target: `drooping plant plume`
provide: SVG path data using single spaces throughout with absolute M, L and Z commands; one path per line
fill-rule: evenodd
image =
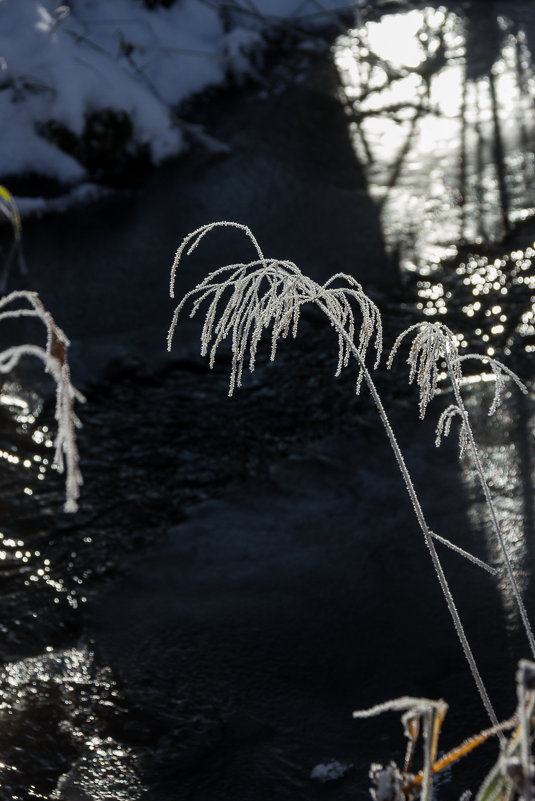
M 370 391 L 400 470 L 463 650 L 493 727 L 499 724 L 460 618 L 435 546 L 436 541 L 451 547 L 491 572 L 495 571 L 429 529 L 409 472 L 366 361 L 370 344 L 375 350 L 375 368 L 379 364 L 382 346 L 382 328 L 379 310 L 352 276 L 338 273 L 322 285 L 308 277 L 292 262 L 266 258 L 253 234 L 246 225 L 225 221 L 202 226 L 187 236 L 178 248 L 171 272 L 170 291 L 174 298 L 177 269 L 183 257 L 193 253 L 207 234 L 219 228 L 235 228 L 248 236 L 255 253 L 253 261 L 226 265 L 211 272 L 180 300 L 175 310 L 168 334 L 167 345 L 171 349 L 180 313 L 188 303 L 192 304 L 190 316 L 196 315 L 202 306 L 207 306 L 201 336 L 201 354 L 208 356 L 212 367 L 218 348 L 224 340 L 230 340 L 232 360 L 229 388 L 230 396 L 240 384 L 245 363 L 254 371 L 258 344 L 267 333 L 271 340 L 271 359 L 275 358 L 279 339 L 297 335 L 301 307 L 306 303 L 313 303 L 323 312 L 338 337 L 338 360 L 336 375 L 354 358 L 357 370 L 356 389 L 358 393 L 363 381 Z M 454 413 L 462 418 L 461 445 L 472 443 L 467 413 L 458 394 L 462 358 L 453 349 L 454 336 L 446 327 L 423 325 L 409 328 L 394 345 L 393 354 L 405 336 L 416 331 L 409 358 L 412 379 L 417 376 L 421 391 L 420 410 L 422 415 L 437 389 L 439 359 L 445 359 L 454 381 L 455 406 L 446 411 L 439 422 L 439 435 L 447 433 Z M 488 361 L 496 376 L 496 394 L 491 411 L 497 407 L 505 376 L 516 377 L 499 362 L 482 357 Z M 533 637 L 513 574 L 508 570 L 531 645 Z M 360 316 L 360 325 L 356 320 L 356 310 Z
M 497 360 L 487 355 L 471 354 L 460 355 L 458 340 L 450 329 L 442 323 L 423 322 L 412 326 L 400 334 L 394 344 L 387 365 L 391 366 L 394 357 L 403 340 L 414 332 L 414 337 L 407 362 L 410 366 L 409 381 L 417 380 L 420 392 L 420 417 L 424 417 L 428 405 L 436 394 L 439 370 L 444 363 L 454 397 L 455 403 L 448 406 L 441 414 L 436 429 L 436 445 L 440 445 L 443 436 L 448 436 L 454 417 L 459 419 L 459 443 L 460 457 L 467 449 L 471 453 L 490 516 L 493 531 L 503 556 L 509 582 L 512 589 L 533 657 L 535 657 L 535 639 L 511 564 L 495 507 L 484 472 L 480 454 L 476 444 L 468 413 L 461 394 L 462 366 L 466 360 L 478 360 L 491 369 L 495 382 L 494 396 L 488 414 L 493 415 L 500 404 L 506 377 L 511 378 L 522 392 L 526 393 L 527 389 L 514 372 Z
M 42 322 L 46 332 L 46 341 L 44 346 L 27 343 L 13 345 L 0 352 L 0 374 L 9 374 L 22 359 L 28 356 L 36 358 L 42 362 L 46 373 L 50 374 L 56 385 L 56 398 L 55 415 L 57 430 L 54 443 L 55 447 L 54 465 L 60 473 L 65 473 L 66 498 L 64 508 L 67 513 L 77 511 L 81 485 L 83 481 L 79 465 L 79 458 L 76 437 L 76 428 L 81 425 L 74 409 L 75 401 L 84 402 L 84 396 L 72 385 L 67 357 L 67 353 L 70 342 L 67 337 L 44 306 L 35 292 L 23 291 L 15 291 L 0 299 L 0 323 L 19 318 L 33 318 Z

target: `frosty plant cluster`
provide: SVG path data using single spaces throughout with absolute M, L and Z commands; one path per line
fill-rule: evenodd
M 482 782 L 475 801 L 505 801 L 519 795 L 528 801 L 533 798 L 535 769 L 531 753 L 531 743 L 533 736 L 533 717 L 535 706 L 535 663 L 527 660 L 520 660 L 516 678 L 518 705 L 513 717 L 469 737 L 447 753 L 438 756 L 439 735 L 449 706 L 442 700 L 434 701 L 424 698 L 402 697 L 352 714 L 356 718 L 367 718 L 390 711 L 401 712 L 401 720 L 407 743 L 403 769 L 392 762 L 388 765 L 372 764 L 370 773 L 374 786 L 372 790 L 373 801 L 411 801 L 419 795 L 423 801 L 429 801 L 432 797 L 432 782 L 435 775 L 447 768 L 495 735 L 500 738 L 501 752 L 498 760 Z M 421 733 L 423 737 L 423 769 L 414 772 L 412 765 Z M 465 791 L 459 801 L 469 801 L 472 793 Z M 503 734 L 510 731 L 508 739 Z
M 60 472 L 65 474 L 66 498 L 64 508 L 66 512 L 76 512 L 82 482 L 76 438 L 76 429 L 80 424 L 74 409 L 75 401 L 84 402 L 83 396 L 72 386 L 67 356 L 69 341 L 65 334 L 46 310 L 35 292 L 23 291 L 15 291 L 0 299 L 0 325 L 10 320 L 26 318 L 32 318 L 41 321 L 45 328 L 46 340 L 44 346 L 28 343 L 13 345 L 0 352 L 0 374 L 9 374 L 25 356 L 36 358 L 43 363 L 45 371 L 54 379 L 56 386 L 56 397 L 55 416 L 57 427 L 55 443 L 54 467 Z
M 13 292 L 0 299 L 0 325 L 10 320 L 34 318 L 44 325 L 46 333 L 45 347 L 29 343 L 17 344 L 0 351 L 0 375 L 9 374 L 27 355 L 42 361 L 46 373 L 50 374 L 56 383 L 56 402 L 55 415 L 57 426 L 53 466 L 61 473 L 65 473 L 66 497 L 64 508 L 65 512 L 75 512 L 78 507 L 78 500 L 82 483 L 75 429 L 81 425 L 73 408 L 76 401 L 83 402 L 85 397 L 72 386 L 67 356 L 69 340 L 42 303 L 37 293 L 23 290 Z M 13 257 L 17 255 L 21 275 L 27 275 L 22 249 L 22 229 L 19 210 L 8 188 L 0 185 L 0 214 L 4 215 L 11 225 L 13 236 L 12 244 L 0 272 L 0 291 L 5 290 Z
M 297 335 L 301 306 L 313 302 L 324 314 L 338 337 L 338 357 L 337 374 L 353 360 L 356 368 L 356 392 L 364 382 L 371 394 L 401 473 L 459 640 L 491 723 L 487 736 L 496 733 L 505 749 L 504 724 L 499 723 L 461 621 L 438 554 L 436 542 L 449 547 L 491 573 L 497 571 L 430 530 L 403 456 L 366 361 L 370 346 L 375 352 L 374 369 L 379 365 L 382 348 L 382 330 L 380 312 L 353 276 L 339 273 L 320 285 L 302 273 L 293 262 L 266 258 L 253 234 L 245 225 L 224 221 L 203 226 L 187 236 L 178 249 L 171 272 L 170 292 L 174 298 L 177 269 L 184 256 L 192 254 L 207 234 L 219 228 L 234 228 L 246 235 L 250 241 L 255 257 L 251 262 L 226 265 L 214 270 L 180 300 L 173 315 L 167 342 L 171 350 L 180 312 L 190 303 L 192 318 L 204 306 L 205 314 L 201 337 L 201 354 L 208 356 L 212 367 L 218 348 L 224 340 L 230 340 L 232 355 L 229 395 L 240 385 L 244 367 L 254 370 L 258 346 L 265 335 L 271 340 L 271 359 L 275 358 L 279 339 Z M 425 321 L 410 327 L 397 338 L 387 363 L 388 368 L 405 340 L 411 340 L 408 362 L 410 369 L 409 381 L 417 381 L 420 393 L 420 416 L 424 416 L 428 405 L 437 393 L 439 372 L 445 368 L 455 401 L 441 414 L 436 431 L 438 445 L 449 434 L 454 421 L 458 421 L 460 452 L 470 449 L 488 507 L 494 533 L 502 552 L 508 576 L 533 657 L 535 653 L 535 640 L 514 574 L 461 392 L 463 364 L 470 359 L 482 360 L 495 375 L 495 391 L 489 414 L 497 412 L 506 378 L 512 379 L 522 393 L 527 390 L 514 373 L 498 361 L 487 356 L 460 355 L 455 334 L 444 324 Z M 421 698 L 416 706 L 424 727 L 424 739 L 430 749 L 420 783 L 410 784 L 411 790 L 403 791 L 403 783 L 390 782 L 391 794 L 377 793 L 378 800 L 410 798 L 422 784 L 423 799 L 429 799 L 438 731 L 446 709 Z M 524 753 L 524 789 L 532 784 L 531 762 Z M 400 701 L 383 708 L 413 709 Z

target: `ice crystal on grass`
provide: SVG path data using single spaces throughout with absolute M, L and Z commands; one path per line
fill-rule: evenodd
M 461 395 L 462 365 L 465 360 L 477 360 L 490 367 L 495 379 L 494 395 L 489 411 L 490 416 L 495 413 L 500 403 L 506 377 L 511 378 L 521 391 L 526 393 L 527 389 L 515 373 L 491 356 L 474 354 L 459 355 L 457 339 L 452 331 L 442 323 L 423 322 L 411 326 L 399 335 L 393 347 L 387 363 L 389 368 L 402 341 L 414 331 L 414 336 L 407 361 L 410 367 L 409 381 L 417 381 L 420 391 L 420 417 L 424 417 L 428 404 L 436 394 L 439 370 L 443 370 L 451 385 L 454 401 L 440 415 L 436 430 L 436 444 L 440 445 L 442 437 L 449 435 L 453 418 L 458 417 L 460 422 L 459 436 L 460 456 L 469 448 L 489 512 L 493 530 L 503 556 L 509 581 L 532 653 L 535 657 L 535 639 L 512 567 L 495 508 L 484 473 L 482 462 L 471 427 L 468 413 Z
M 415 377 L 420 391 L 420 417 L 424 417 L 428 405 L 432 398 L 436 395 L 438 382 L 440 361 L 446 358 L 447 354 L 457 354 L 457 345 L 454 335 L 445 325 L 438 323 L 418 323 L 408 328 L 397 337 L 387 362 L 387 367 L 391 367 L 395 355 L 401 343 L 410 333 L 415 332 L 407 361 L 410 367 L 409 383 L 413 383 Z M 460 380 L 462 376 L 458 359 L 453 359 L 452 363 L 456 380 Z
M 417 740 L 422 726 L 424 743 L 424 767 L 421 778 L 421 789 L 422 801 L 429 801 L 431 794 L 433 767 L 437 751 L 439 734 L 448 706 L 443 700 L 434 701 L 424 698 L 402 697 L 375 706 L 366 710 L 353 712 L 353 718 L 365 718 L 378 715 L 386 711 L 401 711 L 403 728 L 408 741 L 403 774 L 408 774 L 412 764 Z M 377 787 L 372 794 L 377 801 L 399 801 L 409 796 L 401 781 L 402 775 L 394 764 L 387 767 L 372 764 L 370 775 Z
M 229 388 L 229 396 L 241 383 L 244 365 L 247 358 L 250 371 L 254 371 L 258 346 L 264 333 L 271 328 L 271 361 L 275 358 L 279 339 L 297 335 L 301 307 L 306 303 L 314 302 L 324 311 L 338 334 L 338 358 L 336 376 L 347 366 L 354 346 L 363 362 L 371 341 L 375 349 L 377 366 L 382 350 L 382 329 L 379 311 L 352 276 L 338 273 L 321 285 L 304 275 L 293 262 L 265 258 L 254 236 L 246 226 L 228 222 L 219 222 L 204 226 L 191 233 L 183 242 L 177 252 L 171 273 L 171 296 L 174 297 L 174 286 L 177 267 L 184 253 L 190 255 L 208 232 L 217 227 L 233 227 L 245 232 L 254 247 L 258 258 L 248 263 L 231 264 L 213 271 L 181 300 L 176 308 L 168 335 L 168 350 L 171 346 L 179 314 L 188 300 L 193 302 L 191 317 L 195 315 L 203 303 L 208 304 L 201 336 L 201 355 L 208 356 L 212 368 L 218 347 L 227 338 L 231 340 L 232 364 Z M 362 318 L 355 347 L 356 326 L 353 303 L 358 306 Z M 363 375 L 361 366 L 355 388 L 359 391 Z
M 535 768 L 533 760 L 531 747 L 532 737 L 532 724 L 535 701 L 535 663 L 524 659 L 520 661 L 517 673 L 517 696 L 518 700 L 517 715 L 519 726 L 519 744 L 518 753 L 512 753 L 504 756 L 503 765 L 505 774 L 512 779 L 517 789 L 524 797 L 525 801 L 532 801 L 535 795 L 534 789 Z
M 511 378 L 522 392 L 526 393 L 527 389 L 514 372 L 497 360 L 487 355 L 475 354 L 459 354 L 459 342 L 453 332 L 444 324 L 425 322 L 410 326 L 397 337 L 387 362 L 387 367 L 391 367 L 394 358 L 403 340 L 415 331 L 407 360 L 410 367 L 409 382 L 417 381 L 420 393 L 420 417 L 424 417 L 428 405 L 437 392 L 439 375 L 443 372 L 442 363 L 453 385 L 460 386 L 462 382 L 462 363 L 468 360 L 476 360 L 489 367 L 495 379 L 495 389 L 492 403 L 489 409 L 489 415 L 494 414 L 500 404 L 506 377 Z M 451 406 L 443 413 L 444 419 L 440 424 L 440 437 L 437 430 L 439 442 L 441 434 L 448 435 L 452 418 L 456 413 L 455 406 Z
M 248 263 L 231 264 L 213 271 L 181 300 L 175 310 L 168 335 L 167 344 L 171 348 L 179 314 L 187 302 L 193 302 L 191 316 L 195 315 L 203 303 L 208 303 L 201 339 L 201 352 L 209 357 L 212 366 L 219 346 L 226 337 L 231 340 L 232 360 L 229 394 L 240 384 L 244 363 L 248 354 L 250 370 L 254 369 L 257 348 L 263 334 L 271 327 L 271 359 L 275 357 L 278 340 L 290 334 L 296 336 L 301 306 L 308 302 L 315 304 L 326 316 L 338 337 L 338 353 L 337 376 L 348 363 L 351 355 L 355 358 L 357 370 L 356 392 L 364 380 L 374 402 L 404 482 L 457 634 L 484 705 L 494 726 L 498 722 L 465 632 L 435 546 L 436 539 L 486 569 L 490 568 L 430 531 L 408 469 L 376 386 L 365 360 L 369 345 L 373 343 L 376 352 L 375 367 L 379 364 L 382 345 L 382 331 L 379 311 L 352 276 L 338 273 L 321 286 L 306 276 L 291 262 L 266 258 L 253 234 L 245 225 L 231 222 L 219 222 L 203 226 L 187 236 L 178 249 L 171 272 L 171 294 L 173 298 L 177 268 L 184 254 L 190 255 L 209 232 L 217 228 L 230 227 L 244 232 L 254 247 L 256 259 Z M 431 385 L 437 387 L 432 358 L 426 358 L 424 349 L 423 369 L 430 375 Z M 355 306 L 360 310 L 361 324 L 357 331 L 354 311 Z M 440 351 L 438 341 L 432 347 Z
M 496 575 L 498 571 L 478 558 L 446 539 L 432 531 L 429 531 L 430 536 L 435 540 L 441 543 L 481 568 L 492 575 Z
M 82 478 L 79 466 L 79 461 L 75 430 L 81 425 L 73 409 L 75 401 L 84 402 L 84 397 L 72 386 L 67 358 L 69 340 L 44 307 L 36 293 L 27 291 L 14 291 L 0 300 L 0 323 L 7 320 L 21 318 L 32 318 L 40 320 L 45 326 L 47 336 L 45 347 L 32 344 L 24 344 L 11 346 L 0 352 L 0 374 L 7 374 L 15 368 L 23 357 L 30 356 L 37 358 L 44 364 L 45 372 L 51 375 L 56 384 L 56 396 L 55 417 L 57 425 L 54 464 L 58 471 L 65 474 L 66 498 L 64 509 L 67 513 L 77 511 Z
M 363 379 L 378 412 L 402 476 L 460 642 L 492 726 L 438 758 L 438 739 L 447 708 L 446 702 L 406 696 L 353 714 L 357 718 L 365 718 L 391 710 L 401 712 L 407 746 L 403 770 L 393 763 L 386 765 L 373 764 L 370 771 L 374 801 L 431 801 L 433 777 L 494 735 L 499 737 L 503 755 L 475 801 L 500 801 L 511 797 L 513 782 L 526 801 L 533 801 L 534 766 L 530 751 L 535 705 L 535 664 L 521 661 L 518 679 L 519 706 L 516 716 L 499 723 L 480 674 L 434 544 L 440 542 L 494 575 L 496 570 L 429 529 L 409 471 L 365 359 L 371 342 L 375 346 L 377 367 L 382 345 L 381 323 L 378 310 L 353 277 L 339 273 L 321 286 L 306 276 L 292 262 L 266 258 L 248 227 L 237 223 L 223 222 L 202 226 L 184 239 L 177 252 L 171 274 L 171 294 L 173 298 L 176 270 L 184 254 L 192 254 L 207 233 L 219 227 L 231 227 L 246 233 L 256 253 L 252 262 L 231 264 L 213 271 L 177 304 L 166 342 L 171 347 L 180 311 L 191 301 L 193 317 L 203 304 L 207 305 L 201 338 L 201 351 L 213 365 L 219 345 L 228 338 L 231 344 L 232 360 L 229 395 L 240 385 L 245 361 L 253 371 L 260 339 L 270 331 L 272 360 L 280 338 L 296 336 L 302 304 L 312 302 L 323 311 L 338 336 L 337 376 L 353 356 L 357 364 L 357 392 Z M 397 338 L 387 366 L 407 335 L 415 333 L 408 358 L 411 382 L 416 380 L 420 390 L 420 416 L 424 417 L 428 405 L 437 392 L 440 377 L 449 377 L 454 400 L 441 415 L 437 427 L 437 443 L 449 434 L 453 420 L 459 417 L 461 452 L 469 447 L 476 465 L 530 644 L 535 653 L 535 642 L 511 567 L 493 506 L 461 392 L 463 361 L 476 358 L 489 366 L 495 377 L 495 393 L 488 414 L 496 412 L 507 377 L 512 379 L 522 391 L 526 391 L 518 377 L 498 361 L 487 356 L 459 355 L 457 338 L 444 324 L 422 323 L 410 327 Z M 338 763 L 318 764 L 311 777 L 318 778 L 337 776 Z M 423 742 L 423 768 L 413 774 L 412 765 L 421 733 Z M 508 742 L 503 732 L 516 727 L 516 731 Z M 358 307 L 361 318 L 360 328 L 356 323 L 354 309 Z M 459 801 L 470 798 L 465 792 Z
M 485 778 L 478 791 L 475 801 L 501 801 L 505 799 L 512 801 L 520 797 L 527 801 L 532 801 L 535 796 L 535 768 L 532 755 L 533 729 L 535 721 L 535 663 L 525 660 L 520 660 L 516 678 L 518 702 L 516 712 L 509 722 L 516 728 L 508 741 L 504 742 L 497 762 Z
M 526 387 L 516 374 L 505 365 L 497 360 L 487 355 L 471 354 L 466 354 L 458 357 L 459 363 L 469 360 L 476 360 L 480 362 L 485 366 L 490 367 L 495 383 L 493 399 L 488 412 L 489 416 L 493 415 L 499 407 L 505 385 L 505 378 L 507 377 L 513 380 L 516 385 L 525 395 L 528 391 Z
M 448 752 L 438 755 L 439 737 L 448 707 L 444 701 L 407 697 L 394 699 L 365 710 L 353 713 L 355 718 L 367 718 L 388 711 L 399 711 L 407 743 L 403 770 L 393 762 L 387 765 L 372 763 L 369 775 L 373 783 L 371 794 L 375 801 L 414 801 L 419 795 L 422 801 L 430 801 L 433 797 L 433 777 L 463 758 L 495 735 L 500 739 L 501 753 L 497 765 L 489 774 L 478 793 L 477 801 L 513 801 L 513 782 L 526 801 L 532 800 L 533 780 L 533 767 L 531 758 L 525 746 L 529 744 L 529 736 L 531 732 L 534 695 L 529 681 L 526 690 L 524 664 L 532 680 L 535 665 L 522 659 L 517 677 L 517 685 L 519 702 L 516 714 L 510 718 L 467 738 Z M 421 733 L 422 734 L 423 768 L 415 773 L 413 765 Z M 472 794 L 465 791 L 459 800 L 468 801 Z M 504 732 L 515 729 L 509 740 L 504 736 Z

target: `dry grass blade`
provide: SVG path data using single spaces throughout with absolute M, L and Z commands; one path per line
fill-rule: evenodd
M 376 801 L 412 801 L 419 793 L 423 801 L 428 801 L 432 796 L 432 780 L 435 775 L 470 753 L 493 736 L 502 736 L 502 732 L 518 727 L 511 739 L 510 744 L 520 742 L 520 732 L 523 728 L 521 719 L 519 724 L 520 712 L 509 719 L 469 737 L 457 746 L 437 759 L 439 737 L 448 707 L 443 700 L 434 701 L 425 698 L 401 697 L 375 706 L 370 709 L 354 712 L 354 718 L 365 718 L 391 711 L 399 711 L 403 713 L 401 719 L 405 735 L 408 740 L 404 769 L 400 770 L 395 764 L 385 766 L 374 764 L 371 770 L 371 776 L 377 786 L 371 792 Z M 421 732 L 423 733 L 423 746 L 424 768 L 416 773 L 410 773 L 418 739 Z
M 399 796 L 406 799 L 411 796 L 412 784 L 409 788 L 409 781 L 416 787 L 421 787 L 421 793 L 422 801 L 427 801 L 431 798 L 433 770 L 438 746 L 439 733 L 448 708 L 447 704 L 442 700 L 434 701 L 425 698 L 401 697 L 362 711 L 353 712 L 353 718 L 365 718 L 377 715 L 387 711 L 403 711 L 402 720 L 405 734 L 409 741 L 405 761 L 405 769 L 401 775 L 402 779 L 399 789 Z M 409 773 L 418 735 L 423 730 L 424 762 L 424 767 L 417 780 Z M 380 800 L 376 792 L 376 800 Z

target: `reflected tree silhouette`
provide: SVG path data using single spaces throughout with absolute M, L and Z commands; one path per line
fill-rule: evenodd
M 439 228 L 445 226 L 449 239 L 464 243 L 499 242 L 510 233 L 523 201 L 525 187 L 533 187 L 533 157 L 528 151 L 534 139 L 533 86 L 529 41 L 520 12 L 507 16 L 497 11 L 482 13 L 478 4 L 468 4 L 465 8 L 420 6 L 393 13 L 367 7 L 357 13 L 358 27 L 340 41 L 337 56 L 355 137 L 355 147 L 372 183 L 380 176 L 381 191 L 377 193 L 384 226 L 393 251 L 417 269 L 429 260 L 430 251 L 440 243 Z M 402 194 L 414 203 L 415 195 L 427 196 L 424 208 L 436 229 L 420 247 L 407 221 L 399 220 L 391 207 Z M 443 184 L 449 208 L 439 202 L 437 188 L 429 187 L 431 171 Z M 434 170 L 436 158 L 443 160 L 443 176 Z
M 530 355 L 535 349 L 535 83 L 532 54 L 535 47 L 533 5 L 526 2 L 465 3 L 368 5 L 357 12 L 355 29 L 338 41 L 335 56 L 345 94 L 355 152 L 366 173 L 370 193 L 376 202 L 389 252 L 398 262 L 409 294 L 425 317 L 449 316 L 448 323 L 463 334 L 462 346 L 508 358 L 514 353 L 522 376 L 533 375 Z M 533 417 L 528 404 L 519 400 L 510 413 L 510 422 L 502 443 L 507 448 L 515 441 L 514 488 L 508 487 L 515 507 L 511 520 L 512 547 L 519 552 L 518 570 L 523 573 L 527 598 L 534 592 L 530 572 L 534 557 L 533 454 L 532 449 Z M 495 441 L 489 441 L 489 467 L 502 446 L 499 432 Z
M 530 248 L 535 235 L 532 221 L 535 204 L 535 83 L 530 46 L 535 37 L 535 31 L 527 3 L 484 5 L 474 3 L 446 8 L 417 5 L 392 12 L 368 7 L 357 12 L 358 27 L 339 39 L 335 55 L 346 97 L 355 150 L 368 179 L 370 193 L 376 202 L 390 254 L 396 259 L 406 279 L 414 279 L 419 308 L 428 316 L 456 312 L 467 336 L 488 348 L 510 351 L 513 341 L 533 328 L 533 301 L 525 288 L 532 285 Z M 515 301 L 510 309 L 505 294 Z

